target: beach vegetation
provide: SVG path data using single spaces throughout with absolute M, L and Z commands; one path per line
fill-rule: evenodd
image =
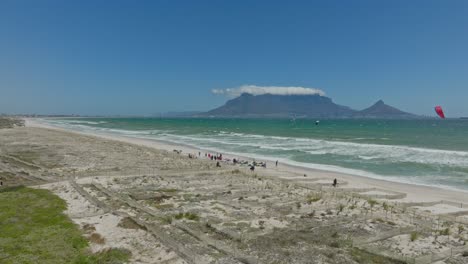
M 315 217 L 316 213 L 316 210 L 313 210 L 310 214 L 309 212 L 309 217 Z
M 450 235 L 450 228 L 448 227 L 444 229 L 439 231 L 439 234 L 443 236 L 445 235 L 446 236 Z
M 415 231 L 411 232 L 410 236 L 410 240 L 413 242 L 419 238 L 419 233 Z
M 336 248 L 340 248 L 340 243 L 337 241 L 334 241 L 330 242 L 329 246 L 332 247 Z
M 147 230 L 147 228 L 145 226 L 141 225 L 131 218 L 129 217 L 123 217 L 119 222 L 117 226 L 122 228 L 129 229 L 136 229 Z
M 296 202 L 296 208 L 299 209 L 301 208 L 301 203 L 300 202 Z
M 100 235 L 99 233 L 92 233 L 89 238 L 89 241 L 93 242 L 91 243 L 100 244 L 105 244 L 105 238 Z
M 4 188 L 0 192 L 0 232 L 2 239 L 0 239 L 1 258 L 0 262 L 5 264 L 14 263 L 77 263 L 82 264 L 107 263 L 126 263 L 131 255 L 128 250 L 112 249 L 94 254 L 89 251 L 89 242 L 83 235 L 82 231 L 63 213 L 66 209 L 66 202 L 47 190 L 34 189 L 21 186 Z
M 337 215 L 338 215 L 345 209 L 345 205 L 341 204 L 339 204 L 337 210 Z
M 164 189 L 160 189 L 156 190 L 159 192 L 172 193 L 178 192 L 180 190 L 173 188 L 162 188 Z
M 173 218 L 172 216 L 164 216 L 160 218 L 160 221 L 165 224 L 172 224 Z
M 265 227 L 265 221 L 263 220 L 261 220 L 258 222 L 259 226 L 260 229 L 264 229 Z
M 378 203 L 376 200 L 372 199 L 368 199 L 367 202 L 372 209 L 375 205 L 379 204 Z
M 405 262 L 387 257 L 368 252 L 364 250 L 357 248 L 352 248 L 350 251 L 352 257 L 355 262 L 362 264 L 373 264 L 377 263 L 382 264 L 405 264 Z
M 382 206 L 386 214 L 386 219 L 389 211 L 390 209 L 391 211 L 391 207 L 385 202 L 383 202 Z
M 11 153 L 9 155 L 18 159 L 25 162 L 29 163 L 34 164 L 35 162 L 39 157 L 39 153 L 32 151 L 17 151 L 19 152 Z
M 371 216 L 373 211 L 372 210 L 374 206 L 378 204 L 378 203 L 377 201 L 372 199 L 368 199 L 367 202 L 368 203 L 370 207 L 371 214 Z M 366 213 L 367 215 L 367 212 Z
M 9 128 L 13 128 L 19 126 L 24 126 L 24 121 L 20 119 L 18 119 L 7 117 L 0 117 L 0 129 Z
M 458 234 L 461 234 L 465 229 L 466 228 L 462 225 L 458 225 Z
M 322 196 L 320 194 L 314 193 L 315 194 L 311 194 L 307 195 L 307 199 L 306 200 L 308 204 L 314 203 L 322 199 Z
M 199 220 L 199 216 L 197 214 L 188 212 L 184 212 L 186 213 L 180 213 L 175 215 L 174 218 L 178 220 L 185 219 L 194 221 L 198 221 Z
M 164 204 L 157 204 L 157 203 L 153 206 L 156 208 L 160 210 L 163 210 L 170 209 L 174 208 L 174 204 L 170 203 Z
M 91 255 L 82 255 L 77 258 L 72 264 L 111 264 L 124 263 L 128 263 L 129 258 L 131 257 L 131 253 L 129 250 L 120 248 L 109 248 L 96 253 Z
M 453 224 L 451 222 L 447 221 L 445 222 L 444 223 L 443 221 L 442 226 L 447 227 L 449 227 Z

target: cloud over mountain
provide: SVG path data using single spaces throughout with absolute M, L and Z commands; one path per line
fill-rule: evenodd
M 225 95 L 229 97 L 235 97 L 239 96 L 244 93 L 255 95 L 271 94 L 274 95 L 317 95 L 324 96 L 325 92 L 319 89 L 314 88 L 298 87 L 293 86 L 289 87 L 277 86 L 265 86 L 247 85 L 243 85 L 235 88 L 217 89 L 212 89 L 212 93 L 215 94 Z

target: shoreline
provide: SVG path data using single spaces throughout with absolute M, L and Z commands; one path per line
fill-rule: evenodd
M 331 185 L 334 178 L 338 179 L 338 183 L 343 182 L 348 183 L 343 186 L 338 186 L 344 189 L 352 188 L 350 189 L 374 188 L 396 193 L 403 193 L 407 196 L 402 199 L 394 200 L 400 202 L 432 202 L 444 200 L 459 203 L 468 203 L 468 193 L 462 190 L 446 189 L 438 187 L 398 182 L 330 171 L 323 170 L 281 163 L 281 159 L 277 168 L 269 165 L 267 169 L 258 167 L 255 172 L 264 175 L 286 179 L 300 179 L 308 181 L 310 180 L 323 181 L 324 185 L 328 185 L 327 182 Z M 34 119 L 27 118 L 25 121 L 26 127 L 35 127 L 55 130 L 113 140 L 162 150 L 171 151 L 175 149 L 182 150 L 183 155 L 190 153 L 195 154 L 202 153 L 201 158 L 204 158 L 204 153 L 210 151 L 185 145 L 168 142 L 156 139 L 148 139 L 108 134 L 79 131 L 54 126 L 42 123 Z M 232 158 L 248 160 L 252 160 L 253 158 L 247 156 L 222 153 L 224 158 Z M 260 161 L 265 161 L 274 164 L 274 161 L 266 159 L 254 159 Z M 239 166 L 228 165 L 234 168 Z M 305 173 L 308 177 L 302 177 Z M 228 164 L 222 163 L 223 167 Z

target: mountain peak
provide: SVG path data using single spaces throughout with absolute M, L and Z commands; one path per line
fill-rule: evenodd
M 375 106 L 385 105 L 384 101 L 381 99 L 377 101 L 374 105 Z
M 391 118 L 412 117 L 415 115 L 400 110 L 396 108 L 389 105 L 385 104 L 383 100 L 380 100 L 368 108 L 358 112 L 356 116 L 363 117 L 376 117 Z

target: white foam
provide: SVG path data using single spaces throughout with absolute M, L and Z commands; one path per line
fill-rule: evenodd
M 305 154 L 318 155 L 330 154 L 328 155 L 348 156 L 365 161 L 379 161 L 389 163 L 413 163 L 452 166 L 468 168 L 468 152 L 460 151 L 445 150 L 421 148 L 397 145 L 384 145 L 374 144 L 324 140 L 308 138 L 299 138 L 275 136 L 269 136 L 222 131 L 218 131 L 213 135 L 200 134 L 192 135 L 178 135 L 168 131 L 154 130 L 132 131 L 131 130 L 98 128 L 84 125 L 78 123 L 74 120 L 53 120 L 52 122 L 58 125 L 73 128 L 100 130 L 103 129 L 110 132 L 125 135 L 155 135 L 167 140 L 175 140 L 179 143 L 201 145 L 205 147 L 214 146 L 224 146 L 228 148 L 244 147 L 255 149 L 301 152 Z

